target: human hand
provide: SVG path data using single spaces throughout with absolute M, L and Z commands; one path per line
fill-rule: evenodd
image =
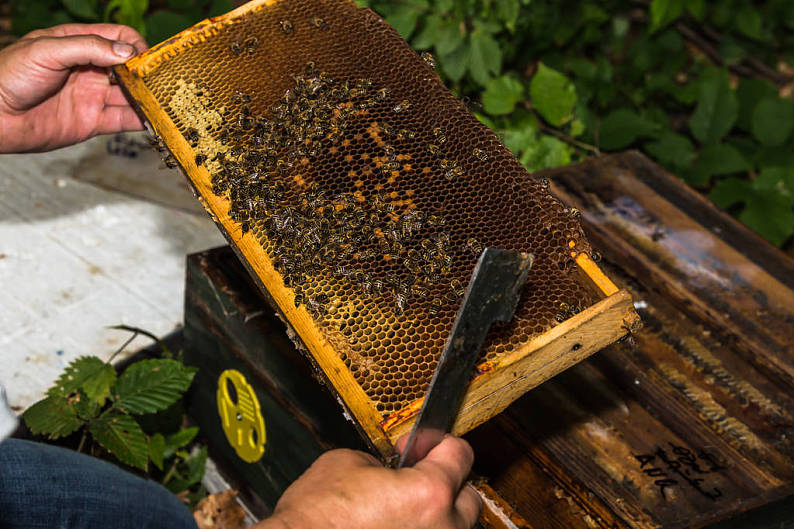
M 0 52 L 0 153 L 46 151 L 77 143 L 99 134 L 143 129 L 142 123 L 126 100 L 119 86 L 110 84 L 108 67 L 125 61 L 149 47 L 141 35 L 130 27 L 112 24 L 66 24 L 31 32 Z
M 482 502 L 476 491 L 465 482 L 473 461 L 473 452 L 467 442 L 459 438 L 448 436 L 414 467 L 395 470 L 385 468 L 371 455 L 361 452 L 343 449 L 326 452 L 296 481 L 282 495 L 272 516 L 259 524 L 255 529 L 469 529 L 477 521 Z

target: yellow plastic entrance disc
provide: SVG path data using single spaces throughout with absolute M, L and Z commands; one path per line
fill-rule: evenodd
M 266 441 L 266 435 L 265 424 L 257 397 L 252 387 L 246 380 L 242 373 L 236 370 L 225 370 L 218 379 L 217 399 L 218 409 L 223 429 L 229 442 L 241 459 L 250 463 L 258 461 L 264 453 Z

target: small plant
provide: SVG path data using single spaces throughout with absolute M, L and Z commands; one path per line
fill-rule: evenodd
M 24 421 L 32 433 L 54 440 L 81 433 L 77 451 L 94 453 L 95 443 L 124 464 L 144 472 L 163 483 L 172 492 L 179 493 L 193 487 L 203 476 L 207 455 L 206 448 L 197 449 L 191 456 L 186 449 L 199 431 L 196 427 L 182 428 L 183 417 L 180 400 L 192 382 L 196 369 L 185 365 L 173 356 L 165 345 L 152 335 L 139 329 L 123 326 L 117 328 L 134 332 L 133 336 L 106 362 L 95 356 L 83 356 L 72 361 L 48 392 L 46 397 L 28 408 L 23 415 Z M 120 375 L 110 361 L 140 333 L 155 339 L 161 346 L 164 358 L 142 360 L 131 364 Z M 173 424 L 176 411 L 176 428 L 171 427 L 172 433 L 156 430 L 169 421 Z

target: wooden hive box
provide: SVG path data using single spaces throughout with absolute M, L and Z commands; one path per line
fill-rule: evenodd
M 585 230 L 604 252 L 603 267 L 637 299 L 644 326 L 629 339 L 611 345 L 518 399 L 502 413 L 465 435 L 474 449 L 478 488 L 486 498 L 482 524 L 488 528 L 605 529 L 778 529 L 794 525 L 794 404 L 792 348 L 794 341 L 794 262 L 637 152 L 607 156 L 544 172 L 559 197 L 585 212 Z M 273 506 L 281 492 L 324 450 L 335 447 L 360 447 L 362 442 L 351 423 L 338 414 L 336 401 L 313 380 L 310 366 L 284 335 L 283 328 L 228 247 L 189 256 L 185 314 L 185 360 L 201 367 L 195 379 L 190 412 L 222 455 L 244 479 L 242 485 Z M 213 408 L 219 375 L 228 368 L 241 371 L 256 391 L 268 428 L 264 457 L 251 465 L 239 459 L 227 441 Z
M 411 427 L 481 247 L 494 246 L 533 252 L 536 259 L 513 322 L 492 329 L 454 428 L 460 434 L 489 419 L 525 392 L 619 338 L 639 324 L 630 295 L 616 287 L 598 268 L 575 211 L 567 208 L 548 192 L 548 182 L 533 179 L 497 137 L 446 89 L 428 61 L 421 58 L 378 16 L 346 0 L 320 1 L 255 0 L 222 17 L 206 20 L 115 69 L 115 74 L 155 136 L 184 171 L 195 192 L 260 287 L 269 298 L 371 446 L 384 457 L 392 455 L 394 442 Z

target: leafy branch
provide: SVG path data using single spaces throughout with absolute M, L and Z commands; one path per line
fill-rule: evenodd
M 77 450 L 82 451 L 90 439 L 125 465 L 148 472 L 150 463 L 162 472 L 168 459 L 167 486 L 177 493 L 198 482 L 203 474 L 206 451 L 201 451 L 191 456 L 182 449 L 195 438 L 198 428 L 186 428 L 168 436 L 158 432 L 147 435 L 140 421 L 169 409 L 179 401 L 192 382 L 197 370 L 171 358 L 141 360 L 132 364 L 119 374 L 111 364 L 93 356 L 82 356 L 71 362 L 47 393 L 46 397 L 33 405 L 24 412 L 23 417 L 31 432 L 51 440 L 60 439 L 80 431 L 81 435 Z M 137 328 L 117 326 L 133 333 L 133 337 L 143 334 L 163 343 L 150 333 Z

